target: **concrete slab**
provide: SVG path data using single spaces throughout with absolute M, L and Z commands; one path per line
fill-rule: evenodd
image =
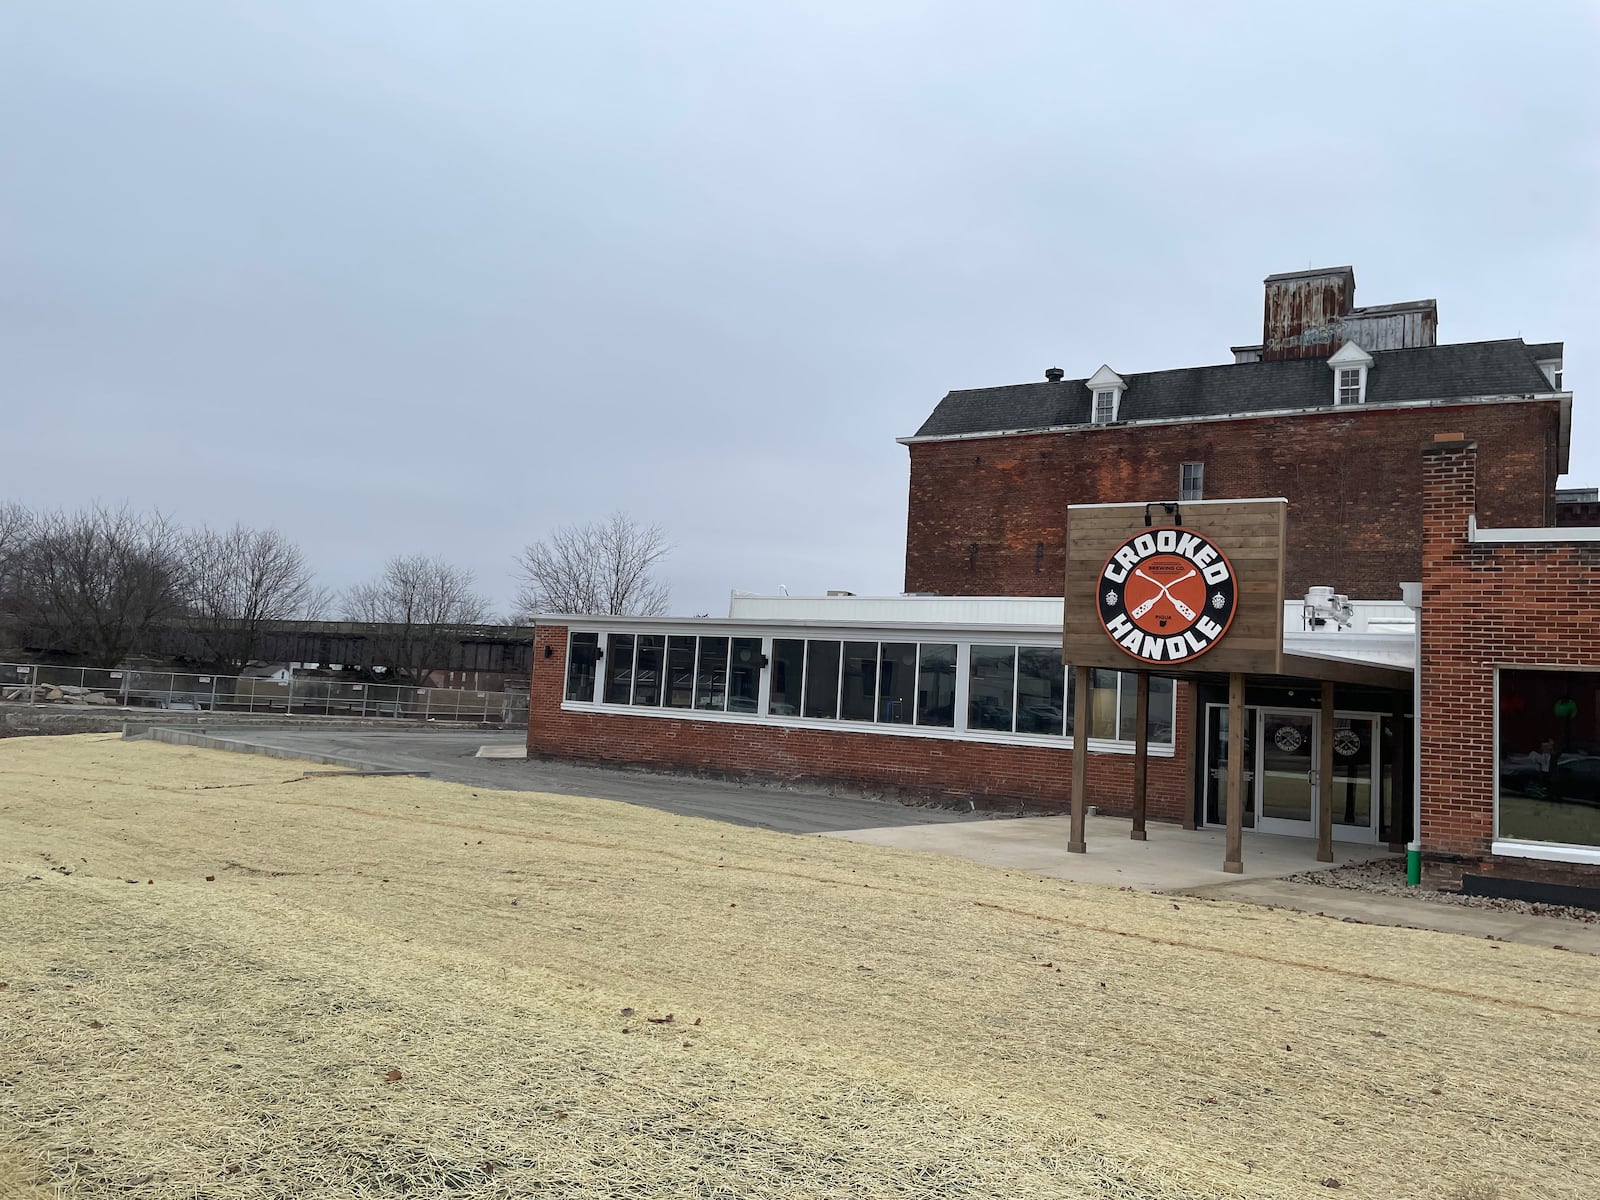
M 1174 825 L 1150 823 L 1146 842 L 1131 841 L 1127 819 L 1095 816 L 1086 819 L 1086 854 L 1067 853 L 1070 817 L 1060 816 L 939 825 L 836 831 L 824 834 L 869 844 L 941 853 L 993 866 L 1012 867 L 1055 878 L 1157 891 L 1192 888 L 1224 880 L 1269 878 L 1389 856 L 1378 846 L 1334 843 L 1335 863 L 1317 864 L 1314 839 L 1246 833 L 1243 846 L 1244 876 L 1223 873 L 1225 830 L 1186 830 Z
M 525 743 L 519 741 L 514 743 L 498 743 L 481 745 L 474 756 L 480 759 L 527 759 L 527 748 Z
M 1432 930 L 1600 955 L 1600 924 L 1506 911 L 1485 907 L 1458 905 L 1436 900 L 1294 883 L 1279 879 L 1258 879 L 1181 889 L 1184 894 L 1202 898 L 1251 903 L 1325 915 L 1332 918 L 1381 925 Z

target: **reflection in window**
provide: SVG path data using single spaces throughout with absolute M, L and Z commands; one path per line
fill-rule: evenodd
M 1600 847 L 1600 672 L 1590 671 L 1499 671 L 1498 784 L 1497 838 Z
M 758 712 L 758 701 L 761 667 L 761 638 L 732 638 L 727 708 L 729 712 L 754 713 Z
M 1118 681 L 1120 692 L 1118 707 L 1118 723 L 1116 736 L 1122 740 L 1130 742 L 1136 740 L 1137 722 L 1137 674 L 1132 672 L 1120 672 Z
M 771 691 L 768 710 L 771 715 L 793 717 L 801 714 L 801 691 L 804 674 L 805 641 L 794 639 L 775 639 L 773 643 Z
M 840 643 L 836 641 L 807 641 L 804 716 L 811 718 L 833 719 L 837 718 L 840 657 Z
M 840 719 L 872 722 L 874 718 L 876 692 L 877 642 L 844 642 L 844 651 L 840 709 Z
M 702 637 L 699 641 L 695 694 L 695 709 L 721 711 L 725 709 L 727 680 L 728 652 L 728 639 Z
M 637 706 L 656 706 L 660 705 L 662 671 L 665 648 L 665 637 L 661 635 L 639 635 L 637 639 L 635 669 L 635 680 L 632 703 Z
M 604 699 L 607 704 L 626 704 L 630 703 L 633 669 L 634 636 L 630 634 L 613 634 L 609 635 L 605 661 L 607 670 Z
M 668 638 L 666 666 L 667 689 L 665 703 L 668 708 L 689 708 L 693 706 L 694 668 L 696 641 L 695 636 L 681 636 L 675 635 Z
M 1119 672 L 1106 669 L 1094 669 L 1091 673 L 1091 696 L 1089 737 L 1114 740 L 1118 735 L 1119 699 Z
M 968 729 L 1011 732 L 1013 727 L 1013 703 L 1015 679 L 1015 647 L 973 645 L 970 656 Z
M 590 701 L 594 700 L 595 675 L 598 652 L 598 633 L 571 633 L 568 652 L 565 700 Z
M 1023 646 L 1018 648 L 1016 731 L 1059 735 L 1063 731 L 1065 715 L 1065 673 L 1060 649 L 1056 647 Z
M 1172 744 L 1175 715 L 1175 681 L 1167 678 L 1151 677 L 1149 684 L 1149 704 L 1147 720 L 1147 737 L 1151 743 Z
M 880 721 L 893 724 L 911 724 L 915 714 L 915 699 L 917 687 L 917 645 L 913 643 L 882 643 L 880 651 L 878 716 Z
M 956 646 L 952 644 L 923 644 L 920 650 L 916 723 L 921 726 L 952 728 L 955 723 Z

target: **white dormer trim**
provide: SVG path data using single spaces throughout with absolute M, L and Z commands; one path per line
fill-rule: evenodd
M 1126 382 L 1107 365 L 1102 365 L 1096 373 L 1085 382 L 1091 395 L 1090 418 L 1092 424 L 1106 424 L 1118 421 L 1121 398 L 1127 387 Z
M 1559 358 L 1538 360 L 1536 365 L 1543 372 L 1553 389 L 1557 391 L 1563 391 L 1563 361 Z
M 1366 398 L 1367 378 L 1374 361 L 1371 355 L 1354 342 L 1346 342 L 1327 362 L 1333 373 L 1333 405 L 1363 404 Z

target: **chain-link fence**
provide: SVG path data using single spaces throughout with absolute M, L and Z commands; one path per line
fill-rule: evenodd
M 281 673 L 261 677 L 0 663 L 0 699 L 15 703 L 72 707 L 136 707 L 183 711 L 202 711 L 509 724 L 526 724 L 528 713 L 527 692 L 496 692 L 341 681 Z

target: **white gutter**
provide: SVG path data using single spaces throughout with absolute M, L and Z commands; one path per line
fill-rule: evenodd
M 1316 406 L 1139 420 L 1127 420 L 1101 425 L 1090 422 L 976 431 L 952 434 L 899 437 L 896 442 L 903 445 L 985 439 L 1112 428 L 1128 428 L 1256 419 L 1269 419 L 1287 416 L 1336 414 L 1350 408 L 1397 409 L 1561 400 L 1563 418 L 1560 444 L 1563 454 L 1562 474 L 1567 473 L 1566 460 L 1569 444 L 1571 392 L 1551 392 L 1454 397 L 1341 406 L 1324 404 Z
M 1401 583 L 1403 600 L 1415 615 L 1415 664 L 1413 690 L 1413 837 L 1407 847 L 1407 883 L 1415 886 L 1420 880 L 1422 782 L 1421 778 L 1422 652 L 1422 583 Z

